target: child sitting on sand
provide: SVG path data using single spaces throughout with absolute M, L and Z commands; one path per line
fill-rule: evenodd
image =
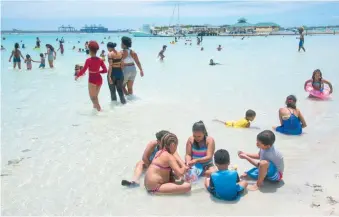
M 245 173 L 240 177 L 244 178 L 249 177 L 253 179 L 257 180 L 256 184 L 247 187 L 250 190 L 258 190 L 258 188 L 262 186 L 265 179 L 272 181 L 278 182 L 282 180 L 284 169 L 284 160 L 282 155 L 273 145 L 275 141 L 275 136 L 273 132 L 269 130 L 265 130 L 257 135 L 257 141 L 256 146 L 260 149 L 259 153 L 251 154 L 240 151 L 239 150 L 238 155 L 241 159 L 245 159 L 255 166 L 255 167 Z
M 133 175 L 132 181 L 124 180 L 122 180 L 121 185 L 130 187 L 139 186 L 139 180 L 144 170 L 148 168 L 157 152 L 162 149 L 160 146 L 161 140 L 163 136 L 169 133 L 169 131 L 163 130 L 156 133 L 156 140 L 149 142 L 145 149 L 141 160 L 136 164 L 134 172 L 134 177 Z M 172 155 L 176 158 L 177 161 L 180 165 L 180 167 L 185 167 L 183 160 L 182 160 L 177 152 L 176 152 Z
M 175 158 L 174 154 L 177 150 L 178 142 L 176 135 L 168 132 L 161 140 L 161 149 L 156 154 L 146 173 L 144 183 L 145 187 L 149 193 L 158 194 L 158 193 L 167 194 L 182 194 L 190 192 L 191 188 L 191 184 L 187 182 L 180 184 L 174 183 L 171 179 L 171 172 L 173 171 L 175 175 L 183 178 L 185 173 L 188 169 L 188 167 L 180 167 L 180 165 Z
M 322 74 L 320 70 L 318 69 L 316 69 L 313 73 L 312 77 L 313 78 L 306 81 L 304 87 L 304 88 L 306 92 L 306 88 L 307 84 L 311 83 L 314 89 L 322 92 L 324 89 L 324 84 L 327 84 L 329 86 L 330 90 L 330 95 L 333 91 L 333 88 L 331 83 L 328 81 L 324 79 L 322 79 Z
M 237 121 L 226 121 L 226 122 L 219 120 L 215 119 L 214 121 L 216 121 L 224 124 L 229 127 L 240 128 L 249 128 L 250 126 L 250 122 L 251 122 L 255 119 L 256 115 L 256 112 L 252 110 L 247 110 L 245 114 L 245 118 L 243 118 Z
M 214 196 L 219 199 L 228 200 L 236 200 L 240 195 L 246 188 L 248 184 L 246 181 L 240 181 L 239 176 L 236 170 L 229 170 L 230 158 L 228 151 L 223 149 L 219 149 L 221 150 L 216 151 L 214 155 L 214 162 L 218 169 L 219 170 L 211 174 L 210 178 L 205 178 L 205 186 L 210 193 Z
M 26 57 L 25 62 L 27 66 L 27 70 L 31 70 L 32 68 L 32 60 L 29 54 L 27 54 Z

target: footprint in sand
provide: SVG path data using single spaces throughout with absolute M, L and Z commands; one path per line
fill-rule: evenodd
M 334 199 L 333 198 L 332 196 L 328 196 L 327 198 L 328 202 L 330 205 L 334 205 L 338 203 L 339 203 L 339 202 Z
M 22 156 L 20 159 L 16 159 L 10 160 L 8 161 L 8 165 L 16 165 L 20 163 L 24 158 Z
M 25 149 L 20 152 L 25 152 L 23 153 L 28 152 L 32 150 L 29 149 Z
M 318 207 L 320 207 L 320 204 L 313 203 L 309 206 L 311 206 L 311 208 Z

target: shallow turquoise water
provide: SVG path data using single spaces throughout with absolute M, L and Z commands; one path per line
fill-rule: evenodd
M 37 61 L 39 52 L 33 50 L 36 35 L 7 35 L 2 44 L 8 50 L 1 52 L 2 173 L 9 176 L 2 176 L 2 213 L 6 215 L 42 214 L 69 215 L 140 215 L 144 214 L 165 215 L 223 215 L 226 206 L 229 214 L 240 215 L 259 214 L 272 215 L 276 213 L 285 214 L 325 213 L 310 208 L 308 199 L 299 203 L 298 197 L 312 196 L 305 190 L 288 201 L 284 199 L 297 189 L 303 189 L 304 183 L 314 179 L 326 186 L 329 192 L 336 192 L 332 178 L 324 179 L 310 176 L 313 166 L 320 164 L 332 172 L 337 170 L 327 163 L 338 156 L 339 107 L 337 90 L 338 76 L 339 36 L 307 36 L 305 43 L 306 53 L 297 53 L 298 40 L 293 37 L 254 37 L 245 39 L 226 37 L 205 37 L 203 43 L 204 51 L 200 51 L 193 37 L 192 46 L 185 46 L 183 41 L 171 46 L 169 38 L 133 38 L 133 48 L 138 54 L 144 69 L 145 77 L 137 77 L 135 85 L 136 100 L 131 101 L 125 106 L 111 106 L 106 78 L 99 97 L 104 112 L 93 116 L 87 90 L 87 77 L 75 83 L 73 76 L 74 64 L 85 62 L 86 56 L 70 49 L 80 40 L 81 48 L 86 40 L 109 41 L 102 38 L 109 36 L 102 34 L 81 34 L 77 35 L 65 35 L 65 55 L 58 53 L 54 69 L 39 70 L 35 63 L 32 71 L 14 70 L 8 60 L 13 43 L 23 41 L 27 48 L 22 51 L 24 55 L 28 53 Z M 183 157 L 186 141 L 190 134 L 193 122 L 204 120 L 210 135 L 216 139 L 216 149 L 225 148 L 230 152 L 232 162 L 238 164 L 240 173 L 251 166 L 236 157 L 236 150 L 256 151 L 255 140 L 258 130 L 233 130 L 211 121 L 215 118 L 230 120 L 242 118 L 247 109 L 253 109 L 258 113 L 254 125 L 266 130 L 279 123 L 278 109 L 284 105 L 285 97 L 294 93 L 298 99 L 298 106 L 304 115 L 308 125 L 302 137 L 289 137 L 277 134 L 276 146 L 285 154 L 285 185 L 273 194 L 250 193 L 238 203 L 228 206 L 213 202 L 202 188 L 202 183 L 194 187 L 195 191 L 188 197 L 150 197 L 143 188 L 126 190 L 120 186 L 121 179 L 131 177 L 135 163 L 140 159 L 144 148 L 148 141 L 154 139 L 155 131 L 167 129 L 177 134 L 180 140 L 179 151 Z M 321 69 L 324 78 L 332 82 L 335 90 L 330 101 L 310 101 L 303 89 L 304 82 L 311 77 L 313 69 Z M 269 200 L 276 209 L 263 211 L 251 205 L 256 200 Z M 44 52 L 44 44 L 49 43 L 57 48 L 56 38 L 62 35 L 39 35 Z M 163 44 L 168 44 L 164 63 L 156 61 L 156 57 Z M 187 203 L 188 210 L 169 208 L 169 204 L 177 206 Z M 210 57 L 223 65 L 212 67 L 208 65 Z M 25 158 L 15 166 L 7 164 L 9 160 Z M 119 43 L 119 35 L 111 35 L 111 41 Z M 220 53 L 215 50 L 220 43 L 224 48 Z M 126 204 L 133 204 L 133 210 Z

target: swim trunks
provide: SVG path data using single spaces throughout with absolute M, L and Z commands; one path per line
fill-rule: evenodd
M 20 63 L 21 61 L 20 57 L 13 57 L 13 62 L 16 63 Z

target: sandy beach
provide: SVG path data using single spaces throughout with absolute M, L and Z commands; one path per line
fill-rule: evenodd
M 74 64 L 83 63 L 86 58 L 85 54 L 72 51 L 72 46 L 90 39 L 107 42 L 105 34 L 87 35 L 73 35 L 65 36 L 65 56 L 58 55 L 55 63 L 56 69 L 39 70 L 36 63 L 31 71 L 14 71 L 8 60 L 13 42 L 23 40 L 27 47 L 23 54 L 30 53 L 33 59 L 38 57 L 38 52 L 33 51 L 35 35 L 8 35 L 3 44 L 8 50 L 1 53 L 1 193 L 1 215 L 8 215 L 171 215 L 218 216 L 235 215 L 339 215 L 339 132 L 338 61 L 339 51 L 334 45 L 339 44 L 339 36 L 321 36 L 307 37 L 305 43 L 306 53 L 297 53 L 298 40 L 293 37 L 278 37 L 229 38 L 207 37 L 203 40 L 204 52 L 196 44 L 184 46 L 184 40 L 172 46 L 167 38 L 133 38 L 133 48 L 137 51 L 144 68 L 145 78 L 137 77 L 135 87 L 136 97 L 123 106 L 111 104 L 106 77 L 99 97 L 103 110 L 100 114 L 93 114 L 87 91 L 87 77 L 75 83 L 73 76 Z M 216 149 L 224 148 L 230 152 L 231 162 L 238 165 L 239 174 L 252 167 L 249 163 L 237 157 L 237 151 L 257 152 L 256 137 L 260 130 L 227 128 L 211 120 L 215 118 L 226 120 L 235 120 L 243 117 L 247 109 L 256 110 L 257 117 L 253 124 L 263 130 L 279 124 L 278 109 L 284 105 L 285 96 L 295 94 L 298 100 L 297 105 L 304 115 L 308 126 L 302 136 L 287 136 L 276 133 L 276 147 L 284 154 L 285 168 L 283 182 L 278 184 L 266 183 L 261 191 L 248 192 L 237 202 L 226 202 L 213 199 L 203 187 L 203 179 L 194 185 L 191 193 L 183 196 L 153 196 L 148 194 L 142 185 L 138 188 L 125 188 L 120 185 L 122 179 L 131 178 L 136 163 L 140 159 L 147 142 L 154 139 L 157 131 L 164 129 L 172 131 L 179 137 L 179 153 L 183 157 L 185 153 L 185 145 L 194 122 L 204 120 L 209 134 L 216 140 Z M 309 100 L 303 88 L 304 82 L 312 76 L 313 69 L 321 69 L 324 78 L 332 82 L 335 91 L 329 101 Z M 163 64 L 156 60 L 156 56 L 163 44 L 168 45 Z M 56 45 L 55 39 L 61 35 L 40 35 L 43 44 L 49 42 Z M 208 63 L 211 57 L 223 65 L 210 67 Z M 119 35 L 111 35 L 111 41 L 119 42 Z M 215 50 L 220 43 L 224 48 L 220 53 Z

